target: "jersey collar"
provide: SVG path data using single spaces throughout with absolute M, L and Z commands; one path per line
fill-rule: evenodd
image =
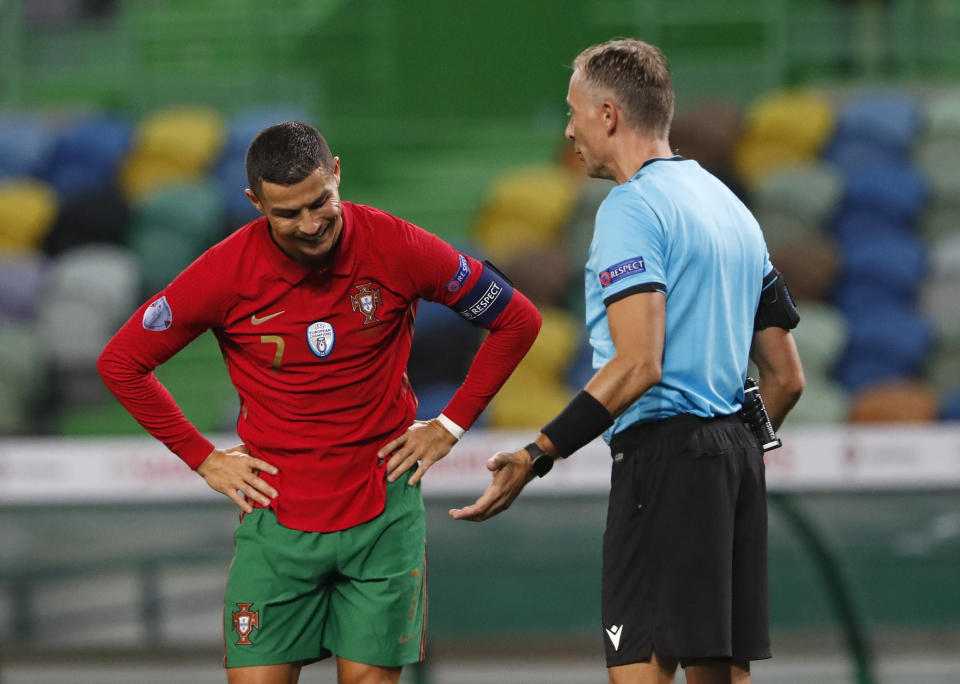
M 350 275 L 355 260 L 354 237 L 354 212 L 352 204 L 343 201 L 342 218 L 343 226 L 338 244 L 332 262 L 322 269 L 316 269 L 299 263 L 288 257 L 276 244 L 271 237 L 269 224 L 266 217 L 261 217 L 254 225 L 254 231 L 262 248 L 262 252 L 277 274 L 292 285 L 298 284 L 311 275 L 320 276 L 328 273 L 335 276 Z
M 631 180 L 637 178 L 644 169 L 655 162 L 662 161 L 666 162 L 673 161 L 684 161 L 687 159 L 680 155 L 673 155 L 675 156 L 664 158 L 660 157 L 656 157 L 646 160 L 631 178 Z

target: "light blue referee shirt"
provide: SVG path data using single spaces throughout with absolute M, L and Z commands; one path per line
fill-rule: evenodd
M 733 414 L 741 408 L 754 320 L 765 276 L 773 270 L 760 227 L 745 205 L 724 185 L 695 161 L 675 157 L 648 160 L 630 180 L 613 188 L 599 208 L 585 273 L 586 322 L 596 370 L 612 359 L 615 351 L 608 324 L 606 305 L 637 292 L 659 291 L 665 295 L 666 326 L 661 381 L 633 403 L 604 435 L 604 440 L 636 423 L 686 413 L 704 417 Z

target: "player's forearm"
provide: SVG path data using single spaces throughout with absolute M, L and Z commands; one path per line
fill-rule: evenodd
M 536 307 L 520 291 L 515 291 L 508 305 L 491 326 L 489 334 L 474 357 L 466 379 L 442 413 L 464 429 L 469 428 L 499 390 L 529 350 L 538 335 L 542 319 Z

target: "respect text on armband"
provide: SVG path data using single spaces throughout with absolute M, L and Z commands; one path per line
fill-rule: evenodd
M 472 320 L 479 317 L 491 307 L 496 301 L 503 291 L 503 287 L 495 282 L 491 282 L 489 286 L 479 300 L 465 310 L 461 315 L 468 320 Z

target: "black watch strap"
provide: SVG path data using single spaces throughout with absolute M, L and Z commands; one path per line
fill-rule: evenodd
M 552 469 L 554 462 L 554 457 L 548 454 L 533 441 L 524 448 L 530 454 L 531 460 L 531 471 L 537 476 L 542 478 Z

